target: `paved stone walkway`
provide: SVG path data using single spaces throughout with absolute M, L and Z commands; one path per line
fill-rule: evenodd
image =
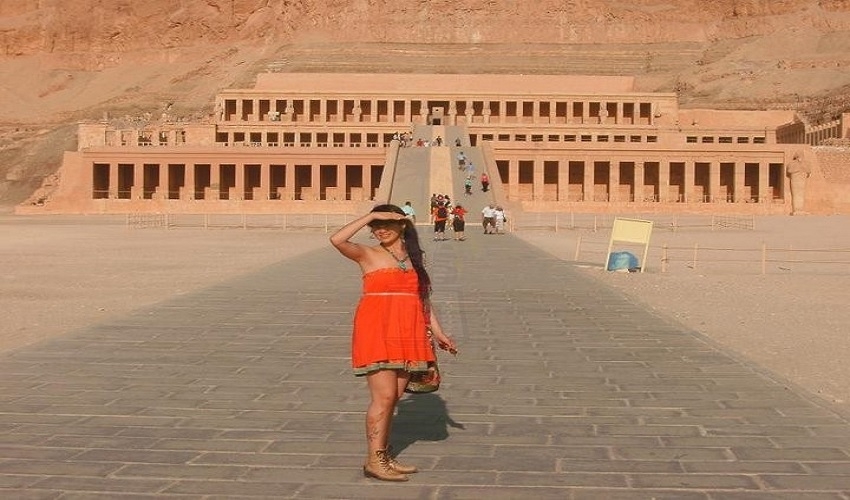
M 348 362 L 350 321 L 360 285 L 357 267 L 330 249 L 280 263 L 194 294 L 177 297 L 124 318 L 0 356 L 0 498 L 21 499 L 227 498 L 616 499 L 850 499 L 850 424 L 830 410 L 686 330 L 653 315 L 554 258 L 510 236 L 484 236 L 471 224 L 468 242 L 431 242 L 424 230 L 442 320 L 461 344 L 458 358 L 442 357 L 446 384 L 438 393 L 406 398 L 400 406 L 393 440 L 405 459 L 423 469 L 406 484 L 382 483 L 362 477 L 364 409 L 367 399 L 362 380 L 351 377 Z

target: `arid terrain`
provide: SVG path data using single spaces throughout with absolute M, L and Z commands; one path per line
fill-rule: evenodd
M 211 120 L 213 96 L 224 88 L 251 86 L 258 72 L 473 73 L 599 74 L 635 76 L 638 90 L 677 92 L 683 108 L 794 109 L 811 122 L 825 121 L 850 108 L 850 3 L 846 0 L 635 0 L 629 3 L 612 0 L 468 0 L 413 2 L 382 0 L 218 0 L 74 2 L 59 0 L 0 1 L 0 214 L 8 213 L 57 172 L 64 151 L 76 148 L 76 123 L 82 120 L 156 120 L 165 112 L 181 120 Z M 225 279 L 215 264 L 226 258 L 228 274 L 243 272 L 327 244 L 325 235 L 248 234 L 235 240 L 229 232 L 134 232 L 108 221 L 79 220 L 72 223 L 35 223 L 5 214 L 0 224 L 2 351 L 47 338 Z M 847 367 L 846 272 L 775 266 L 772 273 L 738 272 L 735 263 L 718 268 L 671 265 L 670 273 L 604 273 L 590 266 L 587 272 L 724 347 L 848 411 L 850 380 Z M 846 218 L 802 217 L 769 221 L 757 231 L 738 234 L 680 233 L 679 246 L 757 245 L 766 238 L 789 247 L 849 248 Z M 576 234 L 545 232 L 521 236 L 565 260 L 571 260 Z M 844 249 L 830 258 L 846 260 Z
M 720 0 L 709 2 L 697 0 L 541 0 L 536 2 L 468 0 L 416 2 L 395 2 L 387 0 L 266 0 L 217 0 L 81 2 L 19 0 L 0 3 L 0 210 L 10 211 L 57 171 L 63 151 L 76 148 L 75 125 L 79 120 L 132 120 L 137 123 L 158 119 L 165 112 L 181 120 L 208 120 L 215 93 L 224 88 L 251 86 L 258 71 L 317 72 L 512 73 L 633 75 L 640 90 L 678 92 L 683 107 L 797 109 L 811 121 L 825 120 L 850 106 L 850 2 L 843 0 Z
M 684 218 L 680 229 L 674 232 L 660 225 L 653 232 L 645 273 L 605 272 L 601 264 L 611 230 L 517 231 L 515 235 L 597 279 L 659 315 L 704 337 L 706 342 L 806 392 L 846 415 L 850 415 L 850 345 L 847 309 L 850 293 L 845 283 L 850 273 L 850 233 L 844 230 L 850 221 L 848 216 L 760 217 L 751 230 L 710 230 Z M 117 319 L 132 311 L 187 294 L 298 255 L 328 247 L 327 234 L 319 231 L 285 232 L 278 230 L 128 228 L 121 217 L 50 216 L 26 217 L 0 214 L 0 317 L 0 353 L 66 335 L 80 329 Z M 773 253 L 763 275 L 758 251 L 764 244 L 771 248 L 795 248 L 795 254 Z M 666 272 L 661 272 L 659 248 L 666 244 L 671 250 Z M 573 259 L 579 236 L 584 249 L 578 262 Z M 693 263 L 693 246 L 702 248 L 698 264 Z M 426 224 L 420 227 L 421 235 L 430 234 Z

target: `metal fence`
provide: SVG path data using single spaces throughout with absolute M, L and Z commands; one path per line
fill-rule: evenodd
M 169 229 L 185 228 L 208 229 L 271 229 L 287 231 L 321 231 L 326 233 L 343 226 L 355 217 L 349 214 L 209 214 L 137 213 L 127 215 L 127 226 L 134 229 L 160 228 Z

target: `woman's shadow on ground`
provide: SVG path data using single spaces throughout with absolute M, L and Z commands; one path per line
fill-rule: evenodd
M 449 435 L 448 427 L 464 430 L 464 425 L 450 418 L 444 399 L 433 393 L 413 394 L 405 397 L 397 404 L 397 413 L 394 419 L 391 440 L 395 451 L 400 452 L 417 441 L 438 441 L 445 440 Z

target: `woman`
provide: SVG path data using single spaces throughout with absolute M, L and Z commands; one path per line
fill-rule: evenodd
M 452 210 L 452 228 L 454 232 L 454 239 L 457 241 L 464 241 L 465 239 L 464 233 L 465 227 L 465 219 L 464 217 L 467 212 L 465 208 L 459 204 Z
M 391 453 L 388 443 L 395 409 L 413 372 L 427 371 L 427 362 L 436 361 L 426 331 L 429 327 L 438 347 L 456 353 L 455 342 L 444 333 L 430 303 L 431 282 L 423 262 L 423 254 L 415 227 L 405 217 L 402 208 L 387 204 L 374 207 L 371 212 L 347 224 L 329 238 L 339 253 L 359 264 L 363 277 L 363 293 L 355 314 L 352 341 L 352 363 L 355 376 L 365 376 L 371 399 L 366 414 L 366 433 L 368 456 L 363 468 L 365 476 L 387 481 L 407 481 L 409 474 L 417 471 L 416 467 L 400 464 Z M 378 244 L 373 246 L 350 241 L 363 226 L 369 226 Z
M 504 210 L 501 206 L 497 206 L 494 211 L 495 229 L 495 234 L 505 234 L 505 228 L 506 216 Z

